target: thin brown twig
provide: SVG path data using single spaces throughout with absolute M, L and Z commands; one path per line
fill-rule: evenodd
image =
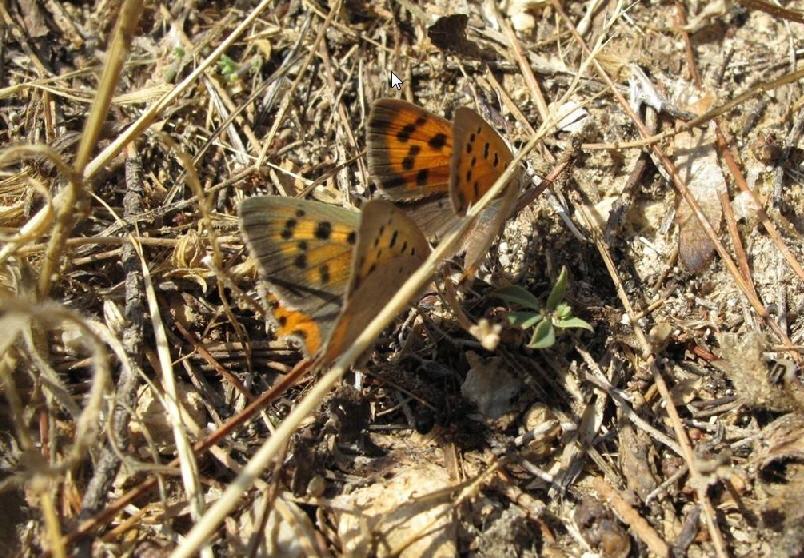
M 603 143 L 591 143 L 582 145 L 585 150 L 609 150 L 640 149 L 651 146 L 666 139 L 673 137 L 678 134 L 701 126 L 717 117 L 725 114 L 742 105 L 747 101 L 763 93 L 794 82 L 804 78 L 804 67 L 774 80 L 765 81 L 721 105 L 709 111 L 670 130 L 658 134 L 647 136 L 643 135 L 643 139 L 625 142 Z
M 187 342 L 191 344 L 196 352 L 223 378 L 227 381 L 251 403 L 255 398 L 240 380 L 227 369 L 219 363 L 199 341 L 189 332 L 181 321 L 177 319 L 173 322 L 175 326 Z M 245 352 L 250 353 L 250 349 Z
M 793 271 L 798 275 L 801 280 L 804 280 L 804 269 L 790 250 L 783 240 L 780 233 L 763 208 L 761 203 L 754 193 L 749 187 L 739 166 L 734 159 L 723 135 L 718 126 L 716 132 L 717 145 L 722 156 L 735 182 L 741 191 L 749 195 L 752 201 L 758 209 L 758 216 L 761 222 Z
M 700 502 L 703 507 L 708 527 L 718 556 L 725 557 L 726 553 L 722 535 L 716 522 L 716 516 L 703 482 L 691 449 L 687 435 L 655 362 L 651 347 L 644 333 L 634 320 L 635 314 L 623 289 L 618 288 L 618 294 L 632 321 L 633 330 L 641 346 L 643 355 L 648 361 L 644 364 L 651 372 L 655 382 L 662 395 L 677 438 L 690 471 L 691 482 L 695 488 Z M 671 175 L 674 183 L 680 190 L 713 241 L 732 272 L 732 276 L 744 287 L 741 275 L 719 241 L 696 201 L 678 175 L 673 164 L 656 145 L 652 147 L 653 151 Z M 628 103 L 616 88 L 610 77 L 597 60 L 592 60 L 598 73 L 607 84 L 625 112 L 629 115 L 644 137 L 648 135 L 647 129 L 630 107 Z M 575 40 L 588 57 L 591 53 L 582 37 L 577 34 L 570 20 L 557 0 L 551 0 L 551 4 L 572 32 Z M 604 259 L 610 274 L 616 282 L 617 271 L 609 257 Z M 588 219 L 588 226 L 596 232 L 596 226 L 592 219 Z M 759 303 L 758 308 L 768 313 Z M 609 251 L 601 244 L 605 253 Z M 743 288 L 745 295 L 750 294 Z
M 124 348 L 131 362 L 131 367 L 122 367 L 118 381 L 111 427 L 116 444 L 126 445 L 127 441 L 130 410 L 133 406 L 142 373 L 140 369 L 143 356 L 144 300 L 142 275 L 133 245 L 129 243 L 123 246 L 121 259 L 126 275 L 125 283 L 126 299 L 124 315 L 127 325 L 122 335 Z M 97 512 L 107 495 L 108 488 L 119 466 L 120 459 L 108 440 L 97 462 L 94 473 L 84 493 L 79 518 L 83 520 Z M 126 174 L 127 193 L 124 198 L 124 218 L 142 212 L 142 162 L 133 144 L 129 144 L 127 151 Z M 88 555 L 91 551 L 91 539 L 86 539 L 81 542 L 81 553 Z
M 310 367 L 312 361 L 306 360 L 301 362 L 270 389 L 257 397 L 236 415 L 230 418 L 214 432 L 194 444 L 193 449 L 197 456 L 214 445 L 220 440 L 241 426 L 263 408 L 284 393 L 287 389 L 295 384 Z M 110 503 L 106 507 L 93 517 L 79 524 L 77 528 L 65 536 L 63 540 L 65 547 L 73 544 L 76 540 L 108 525 L 112 518 L 126 506 L 135 501 L 155 487 L 157 481 L 156 477 L 149 477 L 136 487 Z M 178 459 L 174 459 L 165 467 L 175 467 L 178 463 Z M 51 555 L 46 551 L 40 558 L 46 558 Z
M 693 46 L 688 32 L 684 31 L 684 27 L 687 23 L 684 6 L 677 0 L 675 0 L 675 4 L 677 15 L 677 24 L 682 30 L 682 35 L 685 45 L 685 52 L 687 59 L 687 67 L 691 73 L 692 80 L 696 87 L 700 88 L 702 82 L 700 73 L 695 62 L 695 58 Z
M 509 23 L 503 17 L 498 17 L 497 20 L 505 35 L 510 45 L 521 72 L 530 89 L 543 123 L 549 119 L 549 111 L 548 106 L 540 87 L 523 51 L 520 43 Z
M 612 506 L 615 512 L 631 529 L 637 537 L 647 545 L 651 552 L 658 556 L 664 557 L 669 556 L 669 547 L 666 543 L 646 520 L 629 504 L 601 477 L 595 477 L 593 481 L 593 487 L 606 502 Z
M 659 146 L 653 144 L 650 149 L 671 177 L 673 183 L 690 207 L 709 238 L 712 242 L 726 267 L 734 279 L 740 290 L 757 313 L 782 341 L 786 344 L 792 344 L 786 333 L 772 317 L 759 299 L 753 295 L 752 289 L 745 283 L 739 270 L 706 217 L 700 206 L 679 175 L 675 166 Z M 593 59 L 593 63 L 599 74 L 606 83 L 622 108 L 631 118 L 643 137 L 648 137 L 648 132 L 641 121 L 631 108 L 628 102 L 619 91 L 599 62 Z M 573 33 L 586 53 L 591 53 L 582 38 Z M 562 14 L 564 13 L 555 0 L 551 0 L 551 4 Z

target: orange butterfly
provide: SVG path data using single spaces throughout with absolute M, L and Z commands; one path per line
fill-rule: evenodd
M 430 239 L 440 239 L 456 226 L 460 217 L 489 190 L 513 159 L 511 152 L 497 132 L 470 108 L 457 108 L 452 124 L 416 105 L 396 99 L 385 98 L 375 101 L 369 117 L 367 137 L 369 169 L 383 194 L 404 209 Z M 519 189 L 517 183 L 511 183 L 477 218 L 464 241 L 466 269 L 472 269 L 485 254 L 511 211 Z
M 358 212 L 318 202 L 275 196 L 246 198 L 240 205 L 240 223 L 247 244 L 273 294 L 268 298 L 279 336 L 299 340 L 307 356 L 319 355 L 319 364 L 330 363 L 355 341 L 365 327 L 428 256 L 430 250 L 426 239 L 413 221 L 391 203 L 380 200 L 370 201 Z

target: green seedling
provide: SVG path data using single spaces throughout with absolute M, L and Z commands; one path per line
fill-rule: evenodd
M 222 54 L 217 63 L 220 73 L 227 78 L 230 82 L 238 80 L 238 64 L 227 55 Z
M 541 349 L 551 347 L 555 342 L 555 328 L 563 329 L 580 328 L 593 331 L 592 327 L 585 321 L 572 315 L 572 308 L 563 301 L 566 294 L 568 282 L 566 267 L 563 267 L 556 283 L 549 295 L 545 304 L 541 303 L 535 296 L 525 289 L 515 285 L 504 288 L 496 292 L 496 296 L 507 302 L 520 306 L 524 309 L 509 312 L 508 317 L 510 323 L 527 330 L 533 328 L 533 334 L 527 346 L 531 348 Z

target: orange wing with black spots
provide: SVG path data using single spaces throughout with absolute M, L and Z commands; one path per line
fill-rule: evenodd
M 349 286 L 345 296 L 344 309 L 333 331 L 323 357 L 323 363 L 329 363 L 353 343 L 368 324 L 390 300 L 414 271 L 423 263 L 430 253 L 428 242 L 416 224 L 402 211 L 389 202 L 382 200 L 374 200 L 366 203 L 363 208 Z
M 465 213 L 469 205 L 476 203 L 492 186 L 513 159 L 511 152 L 497 132 L 474 111 L 466 107 L 457 109 L 453 125 L 453 151 L 451 155 L 449 193 L 455 211 L 460 214 Z
M 240 208 L 241 227 L 252 256 L 257 260 L 261 274 L 279 304 L 272 304 L 279 335 L 301 338 L 308 355 L 317 351 L 328 337 L 340 312 L 351 271 L 352 254 L 356 241 L 360 216 L 358 212 L 318 202 L 274 196 L 248 198 L 242 202 Z
M 294 310 L 282 305 L 281 301 L 274 294 L 268 293 L 265 299 L 271 311 L 276 335 L 279 339 L 288 338 L 297 340 L 301 345 L 306 356 L 314 355 L 320 350 L 324 343 L 322 326 L 308 315 L 298 310 Z
M 450 166 L 450 155 L 452 151 L 452 126 L 448 121 L 433 114 L 416 105 L 395 99 L 386 98 L 375 101 L 369 117 L 367 139 L 369 170 L 376 180 L 378 186 L 387 197 L 394 201 L 414 200 L 446 194 L 448 190 Z

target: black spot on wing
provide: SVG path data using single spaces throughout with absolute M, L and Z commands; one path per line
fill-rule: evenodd
M 332 224 L 328 221 L 323 221 L 318 223 L 315 233 L 316 238 L 323 240 L 328 240 L 332 232 Z
M 443 133 L 437 133 L 428 140 L 428 144 L 432 149 L 437 150 L 441 150 L 445 146 L 446 142 L 446 135 Z
M 293 237 L 295 228 L 297 221 L 294 219 L 288 219 L 285 223 L 283 229 L 280 234 L 283 239 L 287 240 Z
M 421 149 L 419 145 L 411 145 L 408 152 L 406 156 L 402 161 L 402 167 L 406 170 L 412 170 L 414 167 L 416 158 Z
M 405 185 L 406 181 L 404 177 L 396 174 L 392 176 L 383 180 L 382 183 L 382 187 L 385 189 L 393 189 Z
M 405 143 L 410 139 L 411 135 L 415 132 L 416 128 L 416 124 L 410 123 L 403 126 L 401 130 L 397 134 L 397 138 L 400 142 Z

